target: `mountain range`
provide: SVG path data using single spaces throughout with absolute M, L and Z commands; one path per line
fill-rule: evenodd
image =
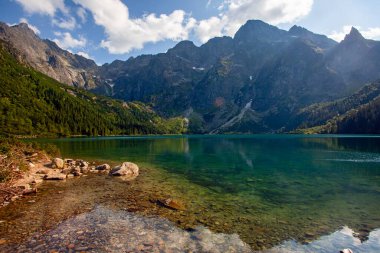
M 188 130 L 193 133 L 266 133 L 300 131 L 309 132 L 369 133 L 374 131 L 361 126 L 344 128 L 343 124 L 352 126 L 348 118 L 364 121 L 372 130 L 378 120 L 378 93 L 372 90 L 377 90 L 380 74 L 380 42 L 366 39 L 354 27 L 339 44 L 323 35 L 315 34 L 302 27 L 293 26 L 288 32 L 258 20 L 251 20 L 241 27 L 234 37 L 220 37 L 211 39 L 200 47 L 189 41 L 182 41 L 165 53 L 132 57 L 126 61 L 117 60 L 111 63 L 98 66 L 93 61 L 61 49 L 52 41 L 39 39 L 25 24 L 10 26 L 0 23 L 0 40 L 14 48 L 13 55 L 21 62 L 65 84 L 86 89 L 94 93 L 129 102 L 138 101 L 146 104 L 164 118 L 175 117 L 186 117 L 189 121 Z

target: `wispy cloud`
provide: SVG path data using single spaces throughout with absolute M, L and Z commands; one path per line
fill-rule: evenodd
M 59 18 L 55 18 L 52 20 L 52 24 L 62 29 L 70 30 L 74 30 L 75 29 L 77 25 L 76 20 L 74 17 L 69 16 L 69 17 L 65 19 Z
M 16 0 L 23 8 L 25 11 L 31 14 L 36 14 L 34 13 L 41 14 L 48 14 L 46 15 L 54 16 L 57 10 L 59 10 L 63 12 L 63 13 L 67 13 L 68 11 L 64 3 L 64 0 Z
M 81 51 L 77 52 L 76 54 L 86 58 L 89 59 L 91 59 L 90 55 L 88 53 Z
M 63 33 L 59 32 L 54 32 L 55 36 L 57 36 L 57 38 L 53 40 L 58 46 L 64 49 L 82 48 L 86 46 L 87 42 L 87 41 L 84 37 L 80 36 L 79 37 L 78 39 L 74 38 L 71 34 L 67 32 Z
M 85 9 L 81 7 L 79 7 L 76 12 L 77 15 L 80 19 L 82 23 L 85 23 L 87 20 L 87 13 Z

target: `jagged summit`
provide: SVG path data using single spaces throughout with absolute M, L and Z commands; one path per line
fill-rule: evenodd
M 234 39 L 238 41 L 252 41 L 256 40 L 263 41 L 274 41 L 283 40 L 286 36 L 287 38 L 287 31 L 283 30 L 264 22 L 260 20 L 249 20 L 239 29 L 235 35 Z
M 191 41 L 187 40 L 183 40 L 185 41 L 182 41 L 178 43 L 171 49 L 169 50 L 176 50 L 174 51 L 181 50 L 187 50 L 196 48 L 195 44 Z
M 352 27 L 350 33 L 346 35 L 343 41 L 364 41 L 365 39 L 359 31 L 359 30 L 354 27 Z
M 310 31 L 305 28 L 300 26 L 295 25 L 293 26 L 289 29 L 289 33 L 296 35 L 306 34 L 307 33 L 311 33 Z

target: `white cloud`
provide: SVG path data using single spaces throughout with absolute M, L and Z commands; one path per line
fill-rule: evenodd
M 87 13 L 85 9 L 81 7 L 80 6 L 77 10 L 77 12 L 76 12 L 78 17 L 79 17 L 83 24 L 84 23 L 87 21 Z
M 254 19 L 259 19 L 274 25 L 293 22 L 309 14 L 313 4 L 313 0 L 224 0 L 222 4 L 218 8 L 221 12 L 219 16 L 200 21 L 197 28 L 195 29 L 196 33 L 201 41 L 205 42 L 216 34 L 220 34 L 233 36 L 240 27 L 249 20 Z M 208 31 L 210 35 L 206 35 Z
M 96 24 L 104 27 L 107 38 L 101 42 L 101 46 L 107 48 L 110 53 L 117 54 L 127 53 L 134 49 L 142 49 L 145 43 L 162 41 L 167 39 L 177 41 L 187 39 L 191 30 L 194 26 L 196 22 L 193 18 L 188 18 L 183 10 L 174 10 L 170 15 L 163 14 L 159 15 L 153 14 L 144 15 L 143 17 L 134 19 L 129 17 L 129 9 L 121 0 L 105 0 L 101 1 L 85 0 L 72 0 L 76 3 L 89 10 L 92 14 Z
M 87 40 L 83 37 L 80 36 L 78 39 L 73 38 L 71 34 L 67 32 L 64 33 L 58 32 L 53 33 L 59 38 L 54 39 L 53 41 L 60 47 L 67 50 L 67 49 L 72 48 L 82 48 L 86 46 L 87 42 Z
M 52 21 L 52 24 L 60 28 L 70 30 L 74 30 L 76 27 L 76 21 L 74 17 L 70 17 L 70 16 L 66 19 L 58 19 L 54 18 Z
M 209 39 L 215 37 L 219 37 L 223 35 L 222 31 L 225 25 L 225 21 L 217 17 L 212 17 L 208 19 L 200 21 L 195 29 L 197 35 L 200 41 L 205 42 Z
M 33 30 L 34 33 L 38 35 L 39 33 L 40 35 L 40 30 L 35 26 L 30 24 L 26 18 L 22 18 L 18 21 L 21 23 L 26 23 L 31 30 Z
M 371 28 L 366 29 L 368 30 L 361 31 L 361 32 L 365 38 L 377 40 L 380 40 L 380 27 L 373 27 Z
M 63 12 L 64 13 L 68 13 L 68 11 L 64 3 L 64 0 L 17 0 L 15 1 L 22 5 L 23 9 L 27 12 L 32 14 L 36 13 L 39 14 L 46 14 L 52 16 L 54 16 L 57 10 L 59 10 Z
M 329 35 L 328 36 L 328 37 L 334 40 L 339 42 L 343 40 L 346 34 L 350 33 L 350 31 L 353 26 L 351 25 L 347 25 L 343 27 L 341 31 L 337 32 L 338 31 L 334 31 Z
M 380 40 L 380 27 L 374 27 L 366 29 L 361 28 L 360 26 L 350 25 L 346 25 L 342 27 L 341 31 L 334 31 L 329 35 L 327 36 L 334 40 L 339 42 L 343 40 L 347 34 L 349 34 L 352 27 L 354 27 L 359 30 L 359 31 L 363 36 L 364 37 L 368 39 Z
M 77 52 L 76 54 L 86 58 L 88 59 L 92 59 L 91 58 L 88 53 L 81 51 Z

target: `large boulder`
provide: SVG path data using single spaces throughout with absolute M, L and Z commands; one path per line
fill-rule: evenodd
M 60 158 L 55 158 L 52 160 L 52 164 L 54 168 L 63 169 L 64 167 L 64 160 L 63 160 Z
M 136 164 L 129 162 L 124 162 L 123 164 L 115 167 L 110 171 L 109 175 L 114 176 L 124 177 L 125 178 L 132 179 L 138 176 L 139 174 L 139 168 Z

